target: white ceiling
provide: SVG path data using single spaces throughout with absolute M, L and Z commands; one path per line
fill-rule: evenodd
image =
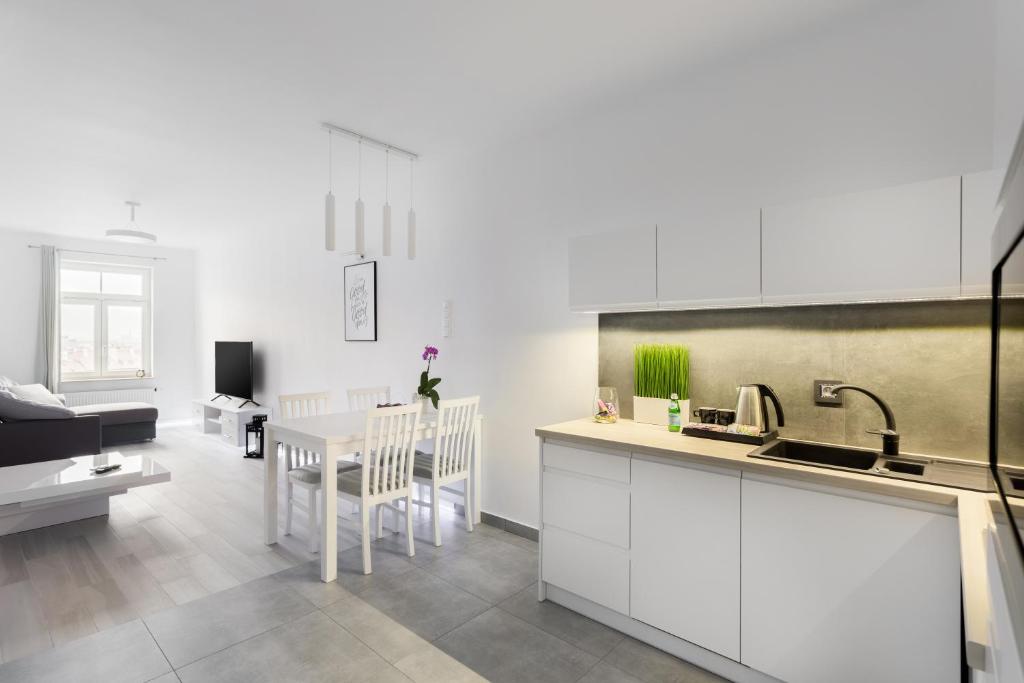
M 883 0 L 647 0 L 640 2 L 431 0 L 298 2 L 222 0 L 141 1 L 137 0 L 6 0 L 0 6 L 0 226 L 94 237 L 125 222 L 123 199 L 140 199 L 139 227 L 159 233 L 162 243 L 196 246 L 207 232 L 230 224 L 284 221 L 308 195 L 311 216 L 318 216 L 325 183 L 325 141 L 316 124 L 326 119 L 435 157 L 457 148 L 476 147 L 548 120 L 575 114 L 621 89 L 708 64 L 869 10 Z

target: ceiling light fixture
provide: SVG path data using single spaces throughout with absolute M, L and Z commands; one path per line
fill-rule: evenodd
M 354 250 L 341 255 L 355 255 L 361 258 L 365 258 L 365 209 L 361 194 L 362 166 L 362 151 L 364 143 L 385 151 L 386 155 L 385 166 L 385 201 L 382 214 L 382 252 L 384 256 L 390 256 L 392 252 L 390 189 L 390 154 L 395 153 L 406 157 L 412 162 L 418 159 L 418 154 L 391 144 L 324 121 L 320 127 L 332 134 L 339 133 L 355 139 L 358 144 L 358 188 L 357 199 L 355 203 Z M 325 227 L 328 245 L 334 244 L 331 239 L 333 220 L 333 185 L 325 203 Z M 409 220 L 409 259 L 415 258 L 415 215 L 410 207 Z M 332 160 L 329 153 L 329 173 L 332 173 Z M 412 194 L 412 189 L 410 185 L 410 199 Z M 333 250 L 331 246 L 327 250 Z
M 335 198 L 333 194 L 333 132 L 329 131 L 329 190 L 325 198 L 325 247 L 327 251 L 334 251 L 336 239 L 335 220 Z
M 382 254 L 386 257 L 391 256 L 391 208 L 389 202 L 389 174 L 390 148 L 385 150 L 386 157 L 385 162 L 385 202 L 383 207 L 382 224 Z
M 408 254 L 408 260 L 414 260 L 416 255 L 416 216 L 413 207 L 413 176 L 414 160 L 410 157 L 410 207 L 408 213 L 407 242 Z
M 361 256 L 365 253 L 364 204 L 361 198 L 362 149 L 362 139 L 360 138 L 358 142 L 358 191 L 355 206 L 354 241 L 354 251 Z
M 107 238 L 125 242 L 138 243 L 155 243 L 157 239 L 155 235 L 138 229 L 135 220 L 135 211 L 136 207 L 140 206 L 140 202 L 130 201 L 124 203 L 130 207 L 130 222 L 125 228 L 117 229 L 108 229 L 105 234 Z

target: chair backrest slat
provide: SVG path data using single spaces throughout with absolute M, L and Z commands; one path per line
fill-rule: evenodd
M 433 472 L 435 477 L 448 477 L 468 472 L 473 445 L 475 423 L 479 405 L 479 396 L 465 398 L 441 400 L 438 405 L 438 417 L 433 459 Z
M 279 400 L 282 419 L 288 419 L 326 414 L 330 412 L 330 396 L 328 392 L 317 392 L 300 394 L 280 395 Z M 291 470 L 303 466 L 319 462 L 319 454 L 286 445 L 285 449 L 287 470 Z
M 363 489 L 371 496 L 404 490 L 410 486 L 414 461 L 415 431 L 421 416 L 421 404 L 383 408 L 372 408 L 368 411 L 364 441 L 362 477 Z
M 350 411 L 368 410 L 382 404 L 390 403 L 390 386 L 375 387 L 355 388 L 347 390 L 348 398 L 348 406 Z

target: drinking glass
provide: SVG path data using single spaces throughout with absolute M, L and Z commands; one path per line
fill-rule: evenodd
M 595 392 L 593 404 L 593 412 L 595 421 L 603 423 L 615 423 L 619 415 L 619 399 L 616 387 L 598 387 Z

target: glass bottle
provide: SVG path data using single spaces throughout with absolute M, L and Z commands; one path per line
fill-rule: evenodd
M 668 408 L 668 430 L 672 432 L 679 432 L 681 428 L 681 409 L 678 400 L 678 396 L 675 392 L 670 395 L 670 400 Z

